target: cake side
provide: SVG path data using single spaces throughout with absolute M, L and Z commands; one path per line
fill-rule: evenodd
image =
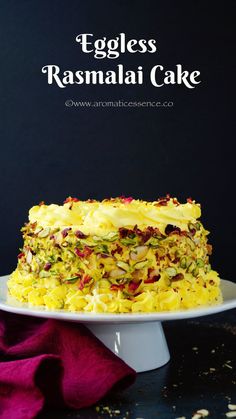
M 181 204 L 175 199 L 168 196 L 151 203 L 130 198 L 116 198 L 100 202 L 92 200 L 82 202 L 72 198 L 67 199 L 63 206 L 51 205 L 47 206 L 43 204 L 30 209 L 29 222 L 22 228 L 24 245 L 18 257 L 18 266 L 7 281 L 10 294 L 20 300 L 35 305 L 44 305 L 49 309 L 60 308 L 71 310 L 101 312 L 145 312 L 184 309 L 206 304 L 214 304 L 221 300 L 218 274 L 210 268 L 209 259 L 212 250 L 206 239 L 208 234 L 199 220 L 201 213 L 200 206 L 190 199 L 186 204 Z

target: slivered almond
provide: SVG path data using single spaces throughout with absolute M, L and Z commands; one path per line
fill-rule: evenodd
M 38 237 L 43 238 L 47 237 L 48 236 L 50 232 L 50 228 L 45 228 L 38 233 Z
M 26 258 L 26 261 L 29 265 L 32 261 L 32 258 L 33 256 L 30 250 L 28 250 Z
M 231 410 L 236 410 L 236 404 L 228 404 L 228 409 Z
M 200 409 L 196 411 L 192 417 L 192 419 L 199 419 L 209 416 L 209 411 L 206 409 Z
M 127 273 L 122 269 L 116 268 L 118 269 L 115 269 L 111 270 L 109 276 L 112 278 L 118 277 L 123 275 Z

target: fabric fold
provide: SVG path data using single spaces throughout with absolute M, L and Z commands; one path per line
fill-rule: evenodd
M 47 405 L 57 407 L 67 407 L 78 409 L 92 405 L 97 402 L 109 392 L 113 387 L 123 389 L 132 384 L 136 375 L 135 371 L 109 350 L 82 324 L 66 322 L 48 319 L 46 320 L 0 312 L 0 419 L 30 419 L 34 417 Z

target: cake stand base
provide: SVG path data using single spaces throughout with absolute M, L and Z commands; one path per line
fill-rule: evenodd
M 124 323 L 107 323 L 100 324 L 90 323 L 86 325 L 99 340 L 115 354 L 123 360 L 137 372 L 143 372 L 158 368 L 166 364 L 169 360 L 170 356 L 167 344 L 161 322 L 157 321 L 152 322 Z

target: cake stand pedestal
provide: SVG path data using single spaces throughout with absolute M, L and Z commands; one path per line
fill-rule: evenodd
M 122 323 L 105 323 L 101 324 L 89 323 L 86 325 L 97 338 L 116 355 L 123 360 L 137 372 L 142 372 L 158 368 L 166 364 L 169 360 L 170 356 L 165 336 L 163 330 L 161 322 L 157 321 L 152 322 Z

